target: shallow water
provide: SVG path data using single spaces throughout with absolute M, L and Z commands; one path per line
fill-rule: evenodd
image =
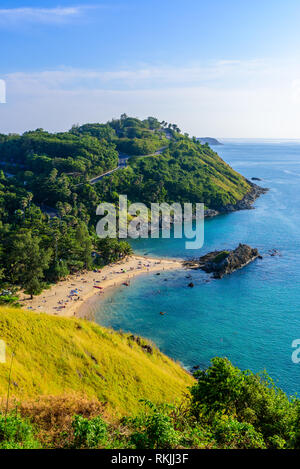
M 165 353 L 189 367 L 195 365 L 206 367 L 213 356 L 227 356 L 237 366 L 258 371 L 266 369 L 279 386 L 291 395 L 300 391 L 300 366 L 293 363 L 291 359 L 293 339 L 300 338 L 300 290 L 299 286 L 300 264 L 300 142 L 274 143 L 227 142 L 224 146 L 215 148 L 225 161 L 248 178 L 257 177 L 264 179 L 260 184 L 271 189 L 256 201 L 255 210 L 242 211 L 205 221 L 205 242 L 201 251 L 186 251 L 185 240 L 173 239 L 159 239 L 137 240 L 132 243 L 136 252 L 148 255 L 185 258 L 203 254 L 214 249 L 233 248 L 240 242 L 256 247 L 265 257 L 221 280 L 210 280 L 208 275 L 199 271 L 191 273 L 195 288 L 188 288 L 187 271 L 164 272 L 159 276 L 152 274 L 138 277 L 131 282 L 131 288 L 121 287 L 96 306 L 96 320 L 103 325 L 132 332 L 152 339 Z M 266 253 L 274 247 L 282 254 L 273 258 Z M 164 311 L 166 315 L 160 316 L 159 311 Z

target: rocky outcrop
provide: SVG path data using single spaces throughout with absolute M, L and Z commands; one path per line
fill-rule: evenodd
M 250 186 L 251 186 L 251 190 L 239 201 L 235 204 L 231 204 L 224 206 L 220 213 L 224 213 L 231 212 L 239 210 L 242 210 L 253 209 L 253 204 L 258 197 L 263 194 L 267 192 L 269 189 L 261 187 L 255 184 L 250 181 L 247 181 Z
M 206 218 L 210 218 L 220 214 L 220 212 L 216 210 L 210 209 L 206 209 L 204 212 L 204 217 Z
M 238 201 L 234 204 L 229 204 L 225 205 L 217 210 L 215 209 L 204 209 L 204 218 L 212 218 L 218 215 L 225 214 L 236 211 L 242 210 L 253 209 L 254 207 L 252 206 L 256 199 L 261 195 L 267 192 L 270 189 L 261 187 L 248 180 L 246 182 L 250 185 L 250 189 L 240 201 Z M 170 223 L 173 224 L 181 221 L 181 217 L 177 219 L 175 214 L 171 214 Z M 160 214 L 159 225 L 161 228 L 163 219 L 162 215 Z M 150 220 L 148 224 L 149 228 L 148 231 L 151 232 L 151 225 Z M 166 218 L 167 223 L 169 222 L 169 218 Z M 193 215 L 193 219 L 196 219 L 195 215 Z
M 201 257 L 197 260 L 189 261 L 185 262 L 186 267 L 203 270 L 208 273 L 213 273 L 213 277 L 219 279 L 226 275 L 231 273 L 243 267 L 256 259 L 256 258 L 261 257 L 257 249 L 244 244 L 240 244 L 235 250 L 221 251 L 217 251 L 211 252 Z
M 143 343 L 142 344 L 142 340 L 139 336 L 131 335 L 127 338 L 131 341 L 133 341 L 135 342 L 146 352 L 152 355 L 153 353 L 153 347 L 150 345 L 146 343 L 147 344 Z
M 275 248 L 268 250 L 268 253 L 267 254 L 272 257 L 277 256 L 281 256 L 281 255 L 280 251 Z

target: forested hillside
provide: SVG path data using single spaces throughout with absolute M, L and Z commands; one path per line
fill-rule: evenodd
M 220 209 L 228 204 L 234 204 L 244 196 L 250 188 L 246 180 L 228 165 L 207 145 L 202 145 L 196 140 L 177 134 L 162 154 L 142 157 L 134 157 L 129 160 L 128 167 L 123 171 L 117 171 L 108 179 L 101 180 L 97 185 L 97 190 L 104 194 L 104 199 L 114 201 L 118 193 L 127 194 L 130 200 L 144 202 L 148 204 L 152 202 L 177 202 L 181 203 L 188 202 L 194 203 L 203 202 L 207 208 Z

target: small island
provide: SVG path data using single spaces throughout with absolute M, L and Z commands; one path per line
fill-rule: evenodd
M 230 274 L 239 269 L 245 266 L 256 259 L 261 257 L 257 249 L 244 244 L 240 244 L 237 248 L 233 250 L 213 251 L 199 258 L 198 260 L 188 261 L 185 264 L 186 267 L 194 269 L 201 269 L 208 273 L 213 273 L 213 278 L 220 279 L 225 275 Z
M 207 137 L 201 137 L 196 139 L 202 144 L 208 143 L 208 144 L 213 146 L 216 145 L 224 145 L 216 139 L 215 138 Z

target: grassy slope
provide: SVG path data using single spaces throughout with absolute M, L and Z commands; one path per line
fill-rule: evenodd
M 0 307 L 0 338 L 7 343 L 7 364 L 0 364 L 0 398 L 6 396 L 10 361 L 12 350 L 16 350 L 13 362 L 11 395 L 24 399 L 40 395 L 57 395 L 72 392 L 84 394 L 88 397 L 95 397 L 103 402 L 107 402 L 110 409 L 120 414 L 135 413 L 139 407 L 139 399 L 146 398 L 154 402 L 171 402 L 181 397 L 193 380 L 180 366 L 154 348 L 152 355 L 144 351 L 137 343 L 128 339 L 129 334 L 117 333 L 99 326 L 94 323 L 75 319 L 56 318 L 45 314 L 39 314 L 6 307 Z
M 225 191 L 231 194 L 237 201 L 242 199 L 250 189 L 249 185 L 243 176 L 234 170 L 215 153 L 214 152 L 214 157 L 207 158 L 206 165 L 210 168 L 211 172 L 211 178 L 212 182 Z
M 129 161 L 129 164 L 132 168 L 135 174 L 142 174 L 146 180 L 150 177 L 154 178 L 156 174 L 160 175 L 159 180 L 164 182 L 168 193 L 168 180 L 179 184 L 183 181 L 188 181 L 191 185 L 191 194 L 187 190 L 186 197 L 193 197 L 194 189 L 198 190 L 197 194 L 198 200 L 205 203 L 208 208 L 219 208 L 211 203 L 207 203 L 207 196 L 202 195 L 204 189 L 209 195 L 212 190 L 216 190 L 221 198 L 221 195 L 226 196 L 226 200 L 225 205 L 229 203 L 233 204 L 242 199 L 251 188 L 246 179 L 240 174 L 234 170 L 215 152 L 210 147 L 195 145 L 192 141 L 184 142 L 172 142 L 168 150 L 160 155 L 136 158 Z M 169 193 L 165 198 L 167 202 L 170 200 Z M 219 198 L 219 202 L 221 206 L 225 204 Z M 176 151 L 181 152 L 178 158 Z M 126 191 L 130 194 L 130 188 Z M 118 174 L 113 176 L 117 178 Z

